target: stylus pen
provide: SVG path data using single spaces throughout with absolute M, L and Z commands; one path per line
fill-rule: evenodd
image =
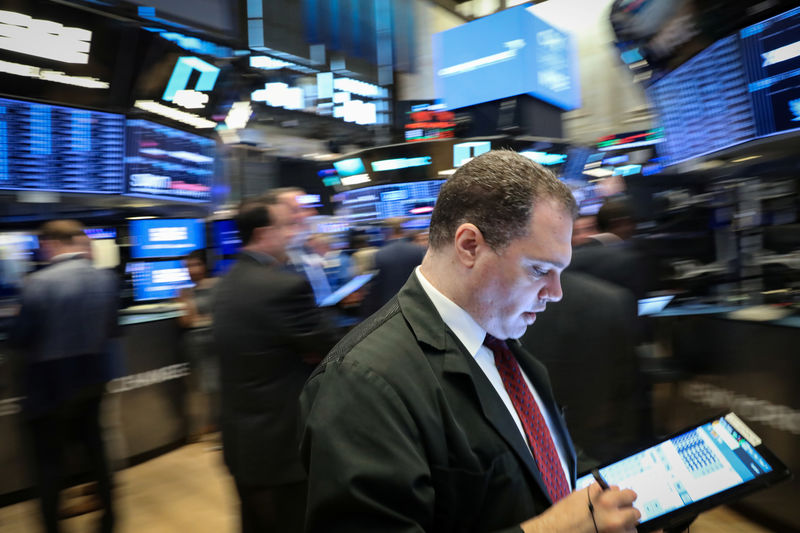
M 601 487 L 604 490 L 608 490 L 609 486 L 599 472 L 598 468 L 593 468 L 591 472 L 594 478 Z

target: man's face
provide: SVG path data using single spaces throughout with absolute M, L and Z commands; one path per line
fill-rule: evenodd
M 291 211 L 285 204 L 279 203 L 268 207 L 272 225 L 268 227 L 269 234 L 267 240 L 268 253 L 281 262 L 286 262 L 287 258 L 286 248 L 294 234 L 293 230 L 294 226 Z
M 529 226 L 528 235 L 515 239 L 504 249 L 497 253 L 490 249 L 483 249 L 476 260 L 475 271 L 477 306 L 475 319 L 487 332 L 500 339 L 519 338 L 536 319 L 536 313 L 544 311 L 547 303 L 560 301 L 562 294 L 559 275 L 571 260 L 572 218 L 557 204 L 549 200 L 535 204 Z
M 579 246 L 585 244 L 591 236 L 598 233 L 595 217 L 591 216 L 584 216 L 578 218 L 574 223 L 573 227 L 572 244 L 574 246 Z
M 205 263 L 199 259 L 195 258 L 191 258 L 186 260 L 186 265 L 189 272 L 190 278 L 192 282 L 197 283 L 205 278 L 207 273 Z

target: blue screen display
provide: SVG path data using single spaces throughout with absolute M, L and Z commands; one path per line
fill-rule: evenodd
M 0 98 L 0 189 L 48 191 L 103 194 L 118 194 L 124 191 L 124 115 L 114 114 Z
M 193 283 L 191 282 L 188 270 L 182 260 L 169 260 L 171 261 L 135 262 L 127 264 L 126 270 L 132 277 L 134 292 L 134 301 L 163 300 L 177 297 L 180 289 L 192 287 Z
M 518 6 L 433 35 L 434 70 L 436 94 L 450 110 L 527 93 L 566 111 L 580 107 L 580 90 L 574 42 L 569 34 L 551 26 L 533 14 L 527 6 Z
M 639 498 L 633 504 L 641 513 L 642 523 L 694 502 L 698 501 L 772 471 L 771 467 L 755 449 L 729 422 L 730 414 L 663 442 L 620 461 L 599 469 L 601 475 L 608 484 L 634 490 Z M 590 473 L 576 480 L 576 491 L 595 481 Z
M 339 161 L 333 163 L 335 169 L 340 177 L 345 177 L 367 173 L 362 160 L 359 158 L 352 158 Z
M 236 224 L 234 220 L 215 220 L 212 225 L 213 231 L 214 245 L 218 250 L 221 255 L 232 255 L 237 253 L 242 244 Z
M 144 120 L 127 120 L 127 150 L 125 159 L 127 180 L 127 193 L 132 195 L 198 202 L 206 202 L 211 200 L 211 189 L 216 166 L 216 144 L 214 140 Z
M 659 154 L 663 156 L 665 165 L 670 165 L 750 140 L 757 134 L 747 90 L 739 46 L 735 35 L 718 41 L 652 85 L 647 92 L 652 103 L 657 110 L 666 139 L 658 145 Z
M 131 257 L 138 259 L 147 258 L 182 257 L 194 250 L 205 247 L 204 222 L 200 219 L 175 219 L 155 220 L 134 220 L 130 222 Z
M 758 135 L 762 136 L 783 132 L 800 128 L 800 7 L 744 29 L 740 33 L 749 93 L 753 107 Z
M 412 217 L 418 215 L 430 215 L 431 208 L 435 203 L 439 191 L 445 180 L 424 181 L 371 186 L 343 192 L 335 196 L 334 200 L 340 203 L 341 207 L 336 212 L 354 221 L 380 220 L 391 217 Z

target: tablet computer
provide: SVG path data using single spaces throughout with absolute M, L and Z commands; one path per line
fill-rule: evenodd
M 638 496 L 634 505 L 642 514 L 637 531 L 646 532 L 677 525 L 713 507 L 733 501 L 747 494 L 776 483 L 789 477 L 790 471 L 762 442 L 760 438 L 732 411 L 712 418 L 679 432 L 655 445 L 622 459 L 599 467 L 599 473 L 607 484 L 634 490 Z M 591 472 L 577 478 L 576 490 L 586 487 L 595 481 Z
M 651 315 L 659 313 L 664 310 L 667 305 L 674 299 L 674 295 L 661 295 L 663 296 L 658 296 L 641 299 L 638 300 L 638 316 L 644 316 Z
M 323 307 L 336 305 L 343 299 L 362 287 L 373 278 L 376 272 L 372 271 L 356 276 L 325 298 L 319 302 L 319 306 Z

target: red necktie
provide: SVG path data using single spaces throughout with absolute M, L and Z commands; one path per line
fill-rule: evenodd
M 570 488 L 566 478 L 551 434 L 532 393 L 527 385 L 517 362 L 506 343 L 487 334 L 484 344 L 494 353 L 495 363 L 507 392 L 520 419 L 530 447 L 551 500 L 553 504 L 570 493 Z

